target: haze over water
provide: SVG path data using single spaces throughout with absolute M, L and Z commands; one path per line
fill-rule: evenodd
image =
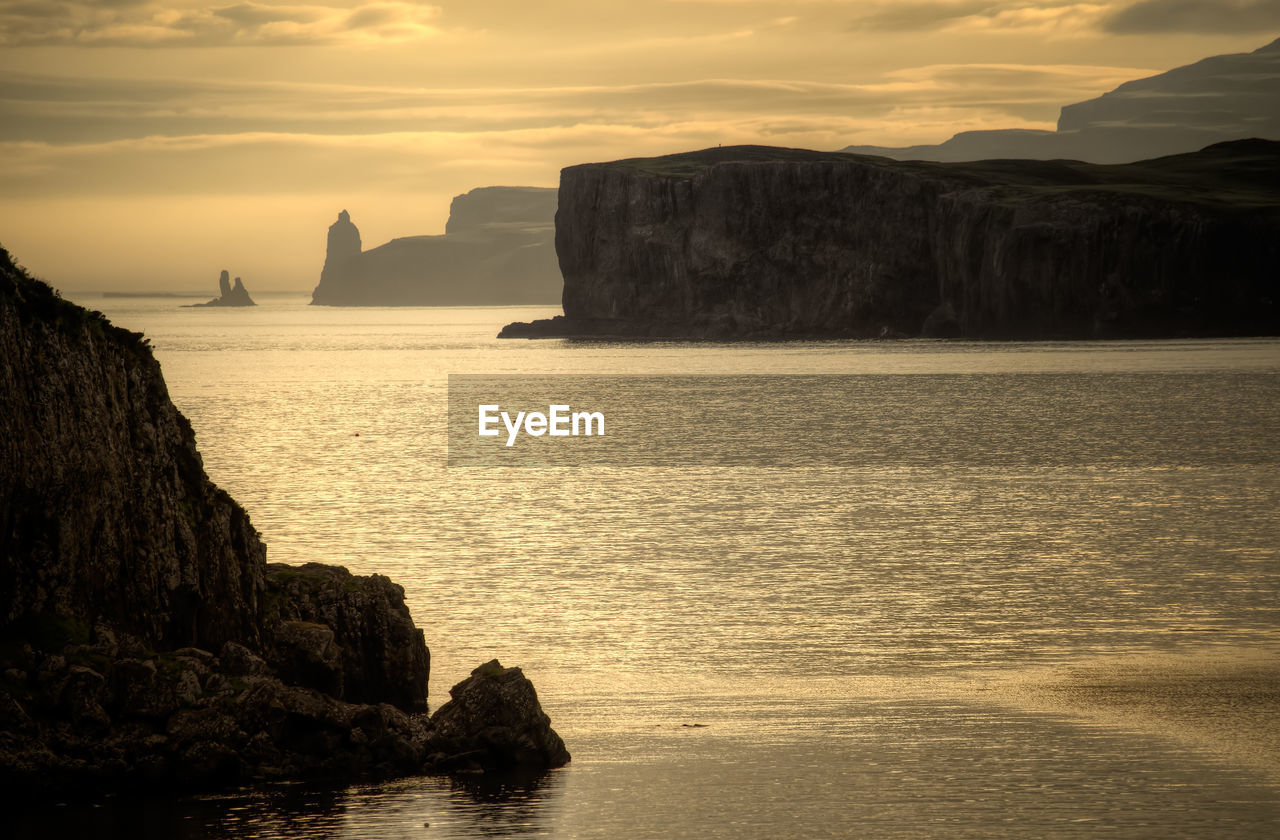
M 1275 407 L 1280 385 L 1280 340 L 1034 344 L 907 341 L 744 344 L 497 342 L 500 324 L 552 314 L 534 309 L 327 309 L 268 294 L 253 311 L 181 310 L 165 299 L 80 300 L 150 337 L 175 402 L 192 421 L 209 476 L 247 508 L 274 562 L 339 564 L 401 582 L 432 653 L 432 707 L 475 666 L 493 657 L 525 669 L 574 760 L 540 782 L 497 793 L 432 778 L 333 792 L 270 792 L 179 803 L 169 815 L 112 810 L 107 832 L 252 837 L 920 837 L 1250 837 L 1267 836 L 1280 825 L 1280 779 L 1176 741 L 1020 709 L 990 687 L 1003 675 L 1111 655 L 1275 648 L 1280 644 L 1280 488 Z M 475 470 L 444 467 L 448 373 L 876 374 L 888 390 L 849 411 L 911 432 L 938 419 L 887 393 L 900 374 L 923 392 L 945 375 L 961 440 L 979 437 L 1011 410 L 990 395 L 1018 392 L 1024 408 L 1052 372 L 1101 406 L 1116 403 L 1116 435 L 1159 438 L 1188 403 L 1207 409 L 1240 446 L 1234 458 L 1190 442 L 1167 459 L 1102 460 L 1060 415 L 1045 412 L 1039 442 L 1053 462 L 998 466 L 972 461 L 760 468 L 699 466 Z

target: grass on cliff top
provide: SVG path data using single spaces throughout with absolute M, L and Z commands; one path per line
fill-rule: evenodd
M 62 298 L 60 293 L 45 282 L 34 277 L 22 266 L 16 263 L 7 249 L 0 246 L 0 301 L 14 304 L 21 318 L 29 318 L 45 324 L 63 334 L 75 338 L 86 332 L 135 350 L 146 350 L 148 343 L 142 334 L 116 327 L 99 311 L 87 309 Z
M 649 158 L 633 158 L 598 165 L 621 168 L 661 177 L 690 178 L 717 164 L 782 162 L 797 163 L 846 162 L 894 169 L 923 177 L 954 181 L 958 187 L 1011 187 L 1026 198 L 1077 191 L 1182 202 L 1226 204 L 1241 207 L 1280 207 L 1280 142 L 1264 140 L 1240 140 L 1211 145 L 1199 151 L 1131 163 L 1105 165 L 1069 160 L 1002 159 L 966 162 L 898 161 L 875 156 L 763 146 L 730 146 Z
M 730 162 L 798 162 L 853 161 L 866 157 L 839 152 L 826 152 L 778 147 L 745 145 L 714 148 L 649 158 L 633 158 L 608 163 L 603 165 L 614 167 L 621 167 L 655 175 L 677 177 L 688 177 L 716 164 Z

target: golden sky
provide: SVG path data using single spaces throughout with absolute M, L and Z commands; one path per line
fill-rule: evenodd
M 834 150 L 853 143 L 892 145 L 941 141 L 958 131 L 978 128 L 1053 127 L 1061 105 L 1096 96 L 1121 83 L 1213 55 L 1254 50 L 1280 35 L 1280 0 L 1125 0 L 1118 2 L 922 0 L 867 2 L 741 0 L 380 2 L 150 2 L 146 0 L 0 0 L 0 241 L 33 271 L 64 290 L 152 288 L 214 290 L 220 268 L 243 277 L 250 290 L 311 289 L 319 278 L 327 226 L 346 207 L 370 247 L 397 236 L 442 232 L 451 196 L 485 184 L 555 186 L 562 166 L 746 142 Z

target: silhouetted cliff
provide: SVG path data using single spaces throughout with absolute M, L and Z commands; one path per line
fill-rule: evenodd
M 470 767 L 470 758 L 449 753 L 426 713 L 429 652 L 405 605 L 403 588 L 378 575 L 359 577 L 335 566 L 266 566 L 265 549 L 244 510 L 206 478 L 190 425 L 169 400 L 159 366 L 143 336 L 113 326 L 100 315 L 64 301 L 48 286 L 31 278 L 0 248 L 0 604 L 0 785 L 9 793 L 91 791 L 136 786 L 204 787 L 265 779 L 402 775 Z M 518 757 L 522 766 L 549 767 L 569 760 L 557 737 L 525 708 L 533 686 L 513 694 L 509 679 L 485 682 L 477 689 L 494 715 L 482 725 L 498 757 L 481 769 L 510 769 L 503 757 Z M 549 746 L 544 752 L 517 749 L 532 741 Z M 513 725 L 505 697 L 520 702 Z
M 562 320 L 507 327 L 508 337 L 556 334 L 755 337 L 917 335 L 1032 338 L 1276 333 L 1280 210 L 1280 142 L 1240 141 L 1189 154 L 1122 166 L 1102 166 L 1060 161 L 994 161 L 972 164 L 898 162 L 873 157 L 760 147 L 740 147 L 566 168 L 562 173 L 556 246 L 565 280 Z
M 967 161 L 998 158 L 1052 159 L 1065 158 L 1101 163 L 1117 163 L 1189 152 L 1219 142 L 1249 138 L 1280 139 L 1280 39 L 1249 53 L 1214 56 L 1152 77 L 1127 82 L 1098 98 L 1062 107 L 1056 131 L 1013 129 L 963 132 L 940 144 L 892 148 L 872 145 L 856 145 L 845 148 L 844 152 L 885 156 L 900 160 Z
M 453 198 L 445 235 L 404 237 L 362 252 L 359 232 L 344 209 L 329 230 L 325 265 L 311 303 L 325 305 L 459 305 L 552 303 L 559 298 L 562 285 L 554 249 L 556 190 L 526 187 L 486 187 Z

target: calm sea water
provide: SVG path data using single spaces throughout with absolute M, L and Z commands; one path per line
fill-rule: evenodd
M 542 779 L 495 789 L 431 778 L 328 792 L 289 787 L 226 796 L 45 814 L 34 825 L 88 826 L 109 836 L 408 838 L 528 835 L 554 838 L 675 837 L 1265 837 L 1280 831 L 1280 785 L 1273 776 L 1149 735 L 1017 710 L 974 691 L 974 675 L 1123 654 L 1280 645 L 1280 425 L 1280 340 L 1036 344 L 909 341 L 746 344 L 511 342 L 493 338 L 502 323 L 554 314 L 536 309 L 335 309 L 306 307 L 304 296 L 263 296 L 256 310 L 179 310 L 172 299 L 80 299 L 151 338 L 174 400 L 193 422 L 209 475 L 248 509 L 273 561 L 337 563 L 400 581 L 433 653 L 432 705 L 476 665 L 493 657 L 525 669 L 575 759 Z M 446 467 L 446 385 L 448 373 L 870 374 L 853 410 L 912 437 L 935 439 L 940 416 L 959 449 L 1016 413 L 1037 458 L 885 457 L 851 465 L 479 470 Z M 1124 439 L 1156 441 L 1142 458 L 1102 453 L 1062 395 Z M 928 412 L 903 393 L 930 394 Z

